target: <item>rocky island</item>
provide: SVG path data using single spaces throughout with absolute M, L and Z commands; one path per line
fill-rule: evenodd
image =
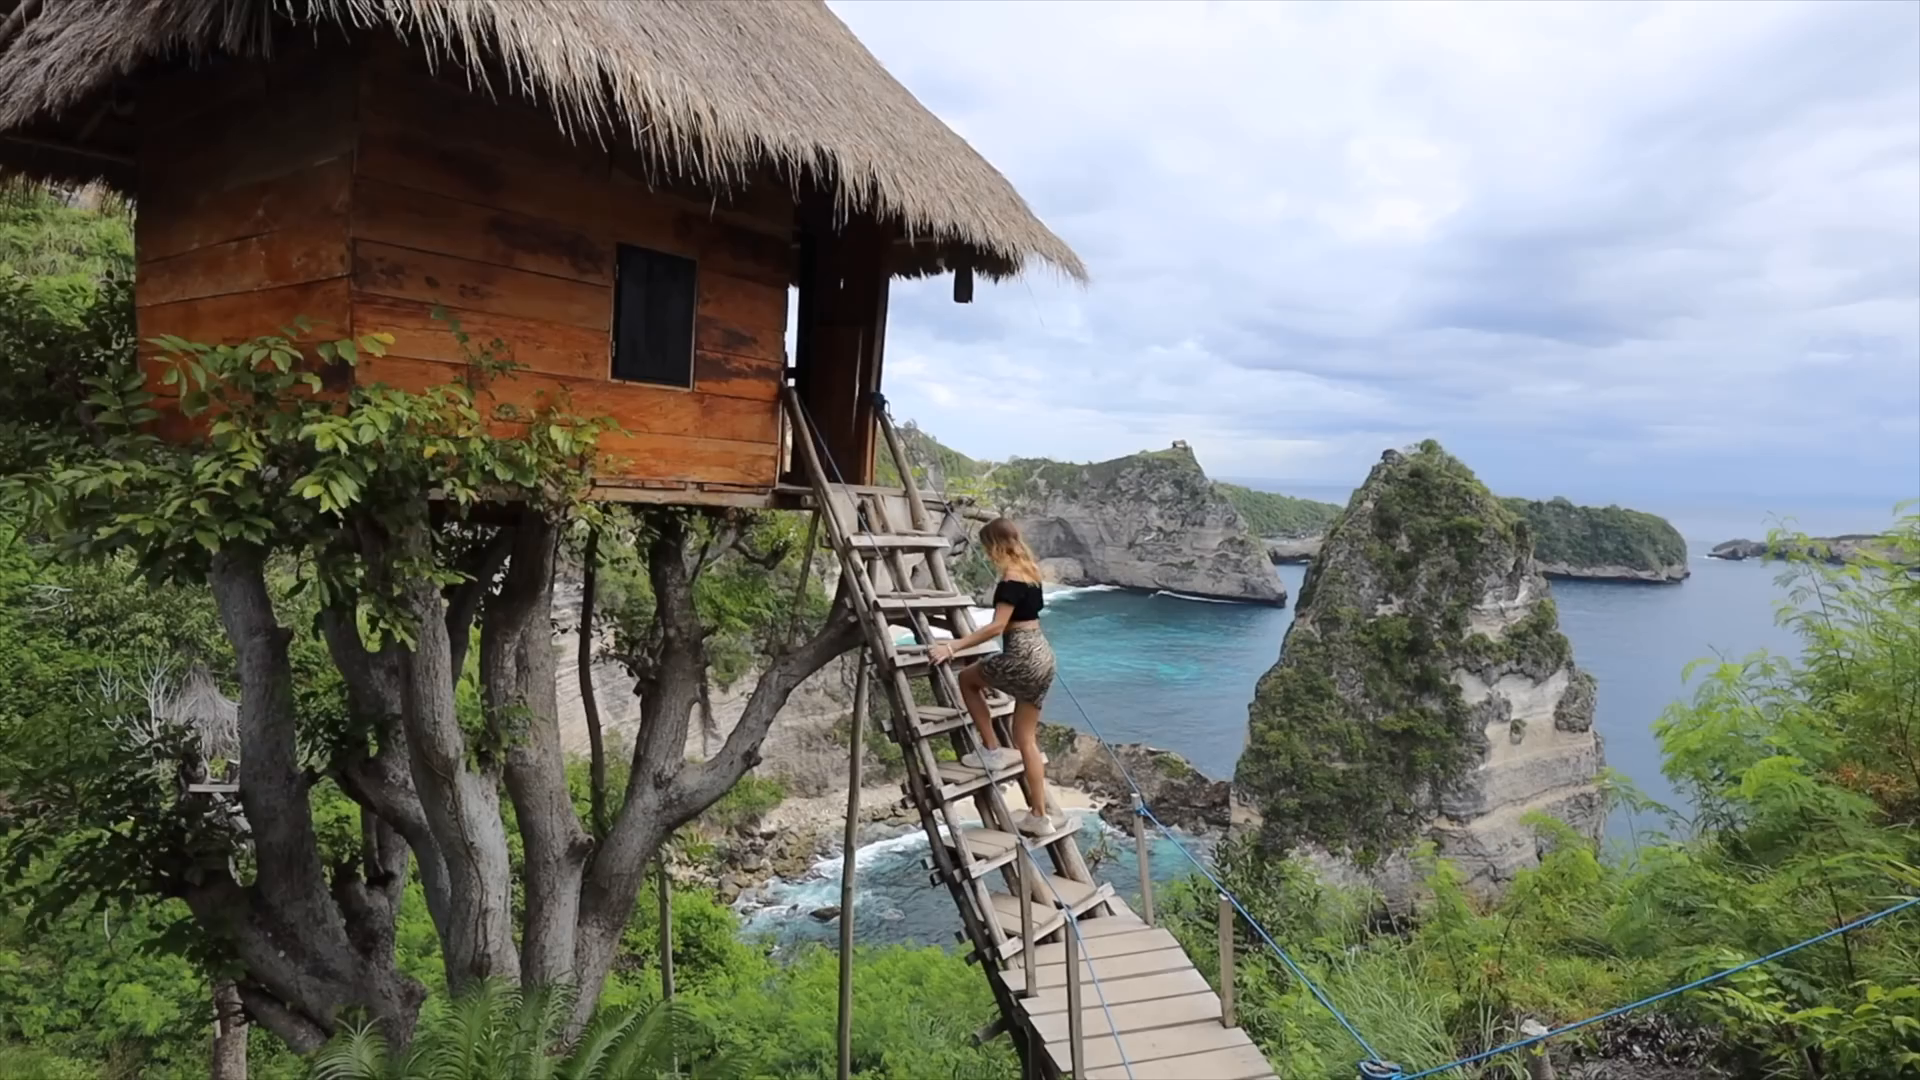
M 1205 473 L 1187 443 L 1177 441 L 1169 448 L 1088 464 L 1019 457 L 1005 462 L 980 462 L 947 448 L 911 424 L 900 429 L 923 481 L 935 489 L 972 498 L 985 513 L 1006 515 L 1019 523 L 1049 582 L 1064 585 L 1108 585 L 1246 602 L 1285 604 L 1287 597 L 1262 544 L 1234 504 Z M 882 467 L 880 482 L 895 482 Z
M 1584 837 L 1597 838 L 1605 819 L 1601 742 L 1593 729 L 1595 683 L 1575 666 L 1544 576 L 1533 554 L 1530 528 L 1456 460 L 1431 441 L 1405 453 L 1388 451 L 1331 529 L 1304 582 L 1280 661 L 1259 682 L 1249 713 L 1249 737 L 1235 779 L 1261 813 L 1258 837 L 1267 850 L 1308 854 L 1332 879 L 1367 880 L 1399 907 L 1411 902 L 1417 876 L 1408 854 L 1424 840 L 1457 864 L 1476 895 L 1495 896 L 1521 868 L 1537 863 L 1543 841 L 1529 821 L 1534 812 L 1559 820 Z
M 1713 547 L 1707 557 L 1730 561 L 1780 559 L 1791 557 L 1806 557 L 1837 565 L 1871 559 L 1909 566 L 1914 561 L 1884 535 L 1876 534 L 1843 534 L 1830 537 L 1771 538 L 1764 541 L 1741 539 L 1727 541 Z
M 1563 497 L 1547 500 L 1501 499 L 1507 510 L 1527 524 L 1540 570 L 1547 578 L 1668 584 L 1685 580 L 1690 574 L 1685 541 L 1670 523 L 1656 515 L 1615 506 L 1601 507 L 1578 506 Z M 1274 564 L 1308 564 L 1319 552 L 1325 540 L 1323 527 L 1315 531 L 1283 530 L 1271 532 L 1257 529 Z M 1329 510 L 1327 522 L 1341 509 L 1335 505 L 1240 489 L 1249 495 Z M 1311 519 L 1297 511 L 1291 520 L 1311 526 Z M 1243 510 L 1251 521 L 1262 520 Z
M 1578 506 L 1562 496 L 1543 501 L 1518 498 L 1502 498 L 1502 505 L 1528 526 L 1541 572 L 1550 578 L 1656 583 L 1678 583 L 1690 575 L 1685 541 L 1673 524 L 1655 515 L 1614 505 L 1605 507 Z

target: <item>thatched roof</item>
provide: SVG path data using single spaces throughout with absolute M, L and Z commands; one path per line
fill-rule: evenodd
M 0 144 L 14 136 L 2 165 L 56 172 L 50 155 L 87 151 L 37 135 L 85 125 L 77 107 L 151 60 L 219 51 L 247 55 L 266 53 L 273 21 L 391 30 L 435 59 L 473 73 L 499 71 L 514 85 L 487 89 L 537 96 L 575 136 L 639 144 L 702 181 L 722 184 L 770 166 L 797 186 L 805 176 L 831 185 L 839 208 L 898 221 L 917 245 L 996 277 L 1016 273 L 1037 258 L 1076 280 L 1086 278 L 1080 259 L 1036 217 L 1007 179 L 897 82 L 820 0 L 272 0 L 27 0 L 0 1 Z

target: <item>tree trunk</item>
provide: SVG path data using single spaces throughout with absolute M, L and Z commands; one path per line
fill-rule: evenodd
M 431 832 L 446 866 L 448 898 L 447 915 L 441 930 L 449 989 L 458 994 L 482 979 L 499 978 L 517 983 L 520 974 L 511 921 L 511 866 L 490 754 L 482 750 L 470 766 L 469 751 L 455 711 L 455 681 L 443 597 L 431 581 L 417 580 L 404 585 L 405 601 L 415 623 L 416 643 L 400 659 L 402 715 L 409 744 L 412 776 Z
M 507 574 L 498 595 L 487 600 L 481 614 L 481 676 L 484 706 L 493 735 L 506 748 L 504 777 L 523 844 L 524 917 L 521 946 L 522 978 L 531 985 L 572 983 L 581 876 L 591 844 L 571 803 L 558 724 L 557 661 L 551 622 L 552 579 L 558 531 L 550 517 L 527 509 L 517 525 Z
M 242 886 L 223 871 L 198 870 L 182 884 L 181 894 L 200 923 L 229 946 L 247 974 L 234 988 L 249 1013 L 299 1050 L 313 1050 L 336 1030 L 343 1009 L 365 1010 L 395 1042 L 405 1043 L 425 990 L 393 969 L 392 960 L 393 897 L 397 897 L 390 852 L 378 888 L 369 891 L 353 866 L 341 867 L 330 885 L 323 869 L 296 738 L 288 631 L 277 623 L 265 578 L 264 553 L 248 546 L 229 546 L 214 557 L 209 576 L 214 599 L 237 659 L 241 693 L 237 720 L 240 749 L 239 791 L 257 868 L 253 885 Z

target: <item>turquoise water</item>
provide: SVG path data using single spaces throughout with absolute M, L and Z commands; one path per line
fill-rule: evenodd
M 1210 776 L 1230 776 L 1244 742 L 1247 710 L 1256 681 L 1277 660 L 1293 609 L 1209 602 L 1098 587 L 1051 592 L 1043 623 L 1060 661 L 1060 678 L 1047 704 L 1046 719 L 1088 729 L 1080 708 L 1111 742 L 1142 742 L 1179 752 Z M 1577 663 L 1595 675 L 1599 689 L 1596 721 L 1610 763 L 1654 799 L 1685 810 L 1663 776 L 1652 724 L 1669 704 L 1691 694 L 1682 672 L 1690 660 L 1717 655 L 1737 658 L 1760 648 L 1793 650 L 1794 638 L 1773 620 L 1782 592 L 1775 582 L 1777 569 L 1753 562 L 1727 563 L 1704 558 L 1709 543 L 1696 543 L 1690 579 L 1675 587 L 1557 581 L 1552 587 Z M 908 835 L 862 850 L 855 936 L 863 943 L 910 942 L 950 944 L 958 924 L 945 889 L 927 887 L 925 838 Z M 804 917 L 807 910 L 839 902 L 838 861 L 829 860 L 809 880 L 775 886 L 772 907 L 749 914 L 749 927 L 782 942 L 835 939 L 836 928 Z M 1112 835 L 1113 856 L 1100 872 L 1128 897 L 1137 890 L 1130 838 Z M 1156 878 L 1182 877 L 1190 869 L 1177 851 L 1162 841 L 1149 858 Z M 1659 823 L 1630 821 L 1622 810 L 1610 825 L 1616 839 Z M 1290 596 L 1297 594 L 1305 568 L 1278 568 Z

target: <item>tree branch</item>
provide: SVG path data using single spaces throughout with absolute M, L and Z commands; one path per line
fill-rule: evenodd
M 707 762 L 686 765 L 672 780 L 661 807 L 669 830 L 677 828 L 712 805 L 760 760 L 759 750 L 774 720 L 794 689 L 833 660 L 861 643 L 861 628 L 846 604 L 837 601 L 820 631 L 797 648 L 779 657 L 762 672 L 751 697 L 720 752 Z
M 589 741 L 590 757 L 590 811 L 593 836 L 597 839 L 606 837 L 608 826 L 606 811 L 606 759 L 602 728 L 594 682 L 594 635 L 599 529 L 595 527 L 589 531 L 583 556 L 583 578 L 581 606 L 578 629 L 577 676 Z
M 467 574 L 469 579 L 446 589 L 447 612 L 446 624 L 452 652 L 452 666 L 457 678 L 464 670 L 473 622 L 513 548 L 512 530 L 496 528 L 485 545 L 468 553 L 456 568 Z

